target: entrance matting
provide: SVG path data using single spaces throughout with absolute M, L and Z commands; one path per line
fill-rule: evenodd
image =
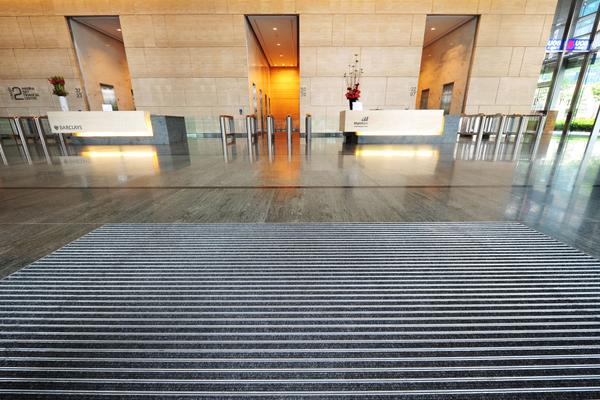
M 384 399 L 581 399 L 600 398 L 600 261 L 518 223 L 360 223 L 352 224 L 114 224 L 101 227 L 0 282 L 0 399 L 168 399 L 173 398 Z

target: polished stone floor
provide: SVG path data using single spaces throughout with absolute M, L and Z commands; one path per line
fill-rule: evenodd
M 314 138 L 308 147 L 303 139 L 294 138 L 292 156 L 287 155 L 285 136 L 276 137 L 274 154 L 269 158 L 264 139 L 250 151 L 242 138 L 228 148 L 225 157 L 219 139 L 190 139 L 188 147 L 166 148 L 158 146 L 105 146 L 71 147 L 69 157 L 58 156 L 58 149 L 52 148 L 51 165 L 45 161 L 42 150 L 31 145 L 33 166 L 23 162 L 17 147 L 4 141 L 9 164 L 0 168 L 0 276 L 6 275 L 105 223 L 134 222 L 330 222 L 353 221 L 369 222 L 400 221 L 519 221 L 595 256 L 600 256 L 600 145 L 585 153 L 587 138 L 573 136 L 558 153 L 558 137 L 543 142 L 535 158 L 530 157 L 530 145 L 526 143 L 515 151 L 511 143 L 504 144 L 494 160 L 494 143 L 485 143 L 478 150 L 470 140 L 463 139 L 455 145 L 371 145 L 345 146 L 341 138 Z

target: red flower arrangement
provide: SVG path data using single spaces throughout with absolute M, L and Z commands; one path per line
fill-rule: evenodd
M 53 94 L 57 96 L 66 96 L 69 94 L 68 93 L 65 89 L 65 81 L 63 77 L 61 76 L 53 76 L 48 79 L 48 80 L 51 85 L 53 85 Z
M 360 97 L 361 92 L 359 89 L 359 83 L 355 83 L 354 87 L 348 87 L 345 95 L 348 100 L 358 100 Z
M 349 105 L 351 110 L 353 109 L 353 103 L 358 101 L 360 97 L 361 93 L 359 86 L 359 82 L 363 72 L 363 70 L 360 65 L 360 62 L 358 54 L 354 54 L 354 63 L 348 65 L 348 71 L 344 73 L 344 77 L 346 82 L 347 91 L 345 95 L 346 99 L 349 101 Z

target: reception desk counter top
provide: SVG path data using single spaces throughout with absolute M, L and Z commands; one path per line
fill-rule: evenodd
M 455 141 L 458 121 L 457 117 L 444 116 L 444 110 L 368 110 L 362 111 L 346 110 L 340 112 L 340 131 L 344 132 L 348 141 L 353 141 L 359 143 L 404 143 L 408 144 L 429 143 L 442 143 Z
M 113 145 L 124 144 L 172 144 L 187 141 L 184 117 L 151 115 L 144 111 L 115 111 L 111 112 L 93 111 L 68 111 L 66 112 L 48 112 L 48 120 L 52 133 L 68 134 L 72 136 L 72 142 L 80 144 L 109 144 Z

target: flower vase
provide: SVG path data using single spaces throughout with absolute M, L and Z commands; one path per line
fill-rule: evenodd
M 66 96 L 58 96 L 60 105 L 62 111 L 69 111 L 69 108 Z
M 354 99 L 349 99 L 349 109 L 352 110 L 353 110 L 353 107 L 354 103 L 358 100 Z

